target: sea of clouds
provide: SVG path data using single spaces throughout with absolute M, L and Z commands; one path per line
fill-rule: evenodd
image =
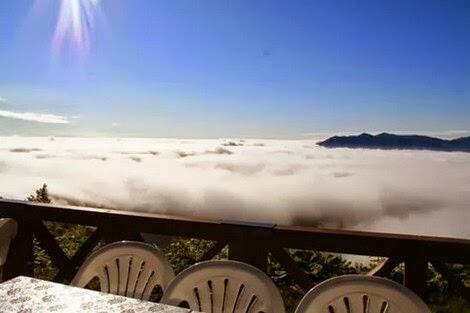
M 281 224 L 304 225 L 384 231 L 389 232 L 434 235 L 470 238 L 470 154 L 422 151 L 401 151 L 329 149 L 316 146 L 316 140 L 196 140 L 192 139 L 82 138 L 20 137 L 0 137 L 0 196 L 6 198 L 23 199 L 46 182 L 56 203 L 145 211 L 202 218 L 270 222 Z

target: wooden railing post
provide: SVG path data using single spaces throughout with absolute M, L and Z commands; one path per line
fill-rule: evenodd
M 9 249 L 9 253 L 3 272 L 3 278 L 6 280 L 21 275 L 30 276 L 30 277 L 34 276 L 34 266 L 33 243 L 33 220 L 27 218 L 22 219 L 16 219 L 18 225 L 18 229 L 16 237 L 12 242 Z
M 229 243 L 229 259 L 247 263 L 256 267 L 263 271 L 266 271 L 267 263 L 268 251 L 263 246 L 261 242 L 254 240 L 246 240 L 244 241 L 238 241 Z
M 427 300 L 427 278 L 428 262 L 424 258 L 420 257 L 410 257 L 405 260 L 405 270 L 404 285 L 415 293 L 420 297 L 426 302 Z
M 271 229 L 275 226 L 274 224 L 260 223 L 250 223 L 234 221 L 223 221 L 227 226 L 233 228 L 234 233 L 239 233 L 237 240 L 229 242 L 229 259 L 238 261 L 250 264 L 265 272 L 267 270 L 268 250 L 270 242 Z M 246 229 L 247 225 L 250 229 Z

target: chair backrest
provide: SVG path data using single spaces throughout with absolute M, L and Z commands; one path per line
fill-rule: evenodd
M 8 218 L 1 218 L 0 221 L 0 266 L 3 266 L 5 264 L 10 244 L 16 235 L 17 231 L 17 224 L 15 220 Z
M 254 267 L 247 264 L 233 261 L 209 261 L 199 263 L 190 267 L 178 274 L 168 287 L 163 296 L 162 302 L 171 305 L 184 306 L 190 309 L 203 312 L 220 313 L 226 312 L 235 313 L 256 313 L 260 312 L 271 313 L 285 313 L 284 306 L 280 293 L 271 279 L 261 271 Z
M 101 291 L 109 293 L 141 299 L 148 300 L 152 294 L 153 288 L 160 287 L 163 292 L 170 282 L 174 277 L 173 269 L 163 253 L 154 247 L 145 243 L 128 241 L 123 241 L 107 245 L 93 253 L 84 263 L 78 271 L 71 284 L 78 287 L 84 287 L 90 283 L 95 277 L 99 277 Z
M 429 309 L 423 301 L 416 295 L 408 289 L 401 285 L 387 279 L 376 277 L 357 275 L 346 275 L 327 280 L 311 289 L 302 299 L 295 312 L 298 313 L 317 313 L 321 312 L 330 313 L 354 313 L 358 312 L 375 313 L 430 313 Z
M 15 220 L 8 218 L 2 218 L 0 221 L 0 282 L 2 282 L 3 272 L 3 267 L 6 262 L 11 241 L 13 240 L 16 235 L 18 226 Z

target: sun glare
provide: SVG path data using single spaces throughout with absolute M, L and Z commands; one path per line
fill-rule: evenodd
M 60 0 L 60 10 L 52 43 L 54 55 L 56 55 L 61 52 L 65 45 L 69 45 L 81 55 L 86 55 L 90 49 L 91 41 L 94 30 L 96 14 L 98 10 L 99 0 Z

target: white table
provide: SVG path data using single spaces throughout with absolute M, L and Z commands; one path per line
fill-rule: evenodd
M 103 313 L 111 312 L 114 313 L 141 313 L 146 312 L 169 313 L 188 313 L 192 311 L 186 309 L 120 296 L 113 295 L 85 289 L 49 282 L 27 277 L 20 276 L 0 284 L 0 313 L 29 313 L 72 312 Z

